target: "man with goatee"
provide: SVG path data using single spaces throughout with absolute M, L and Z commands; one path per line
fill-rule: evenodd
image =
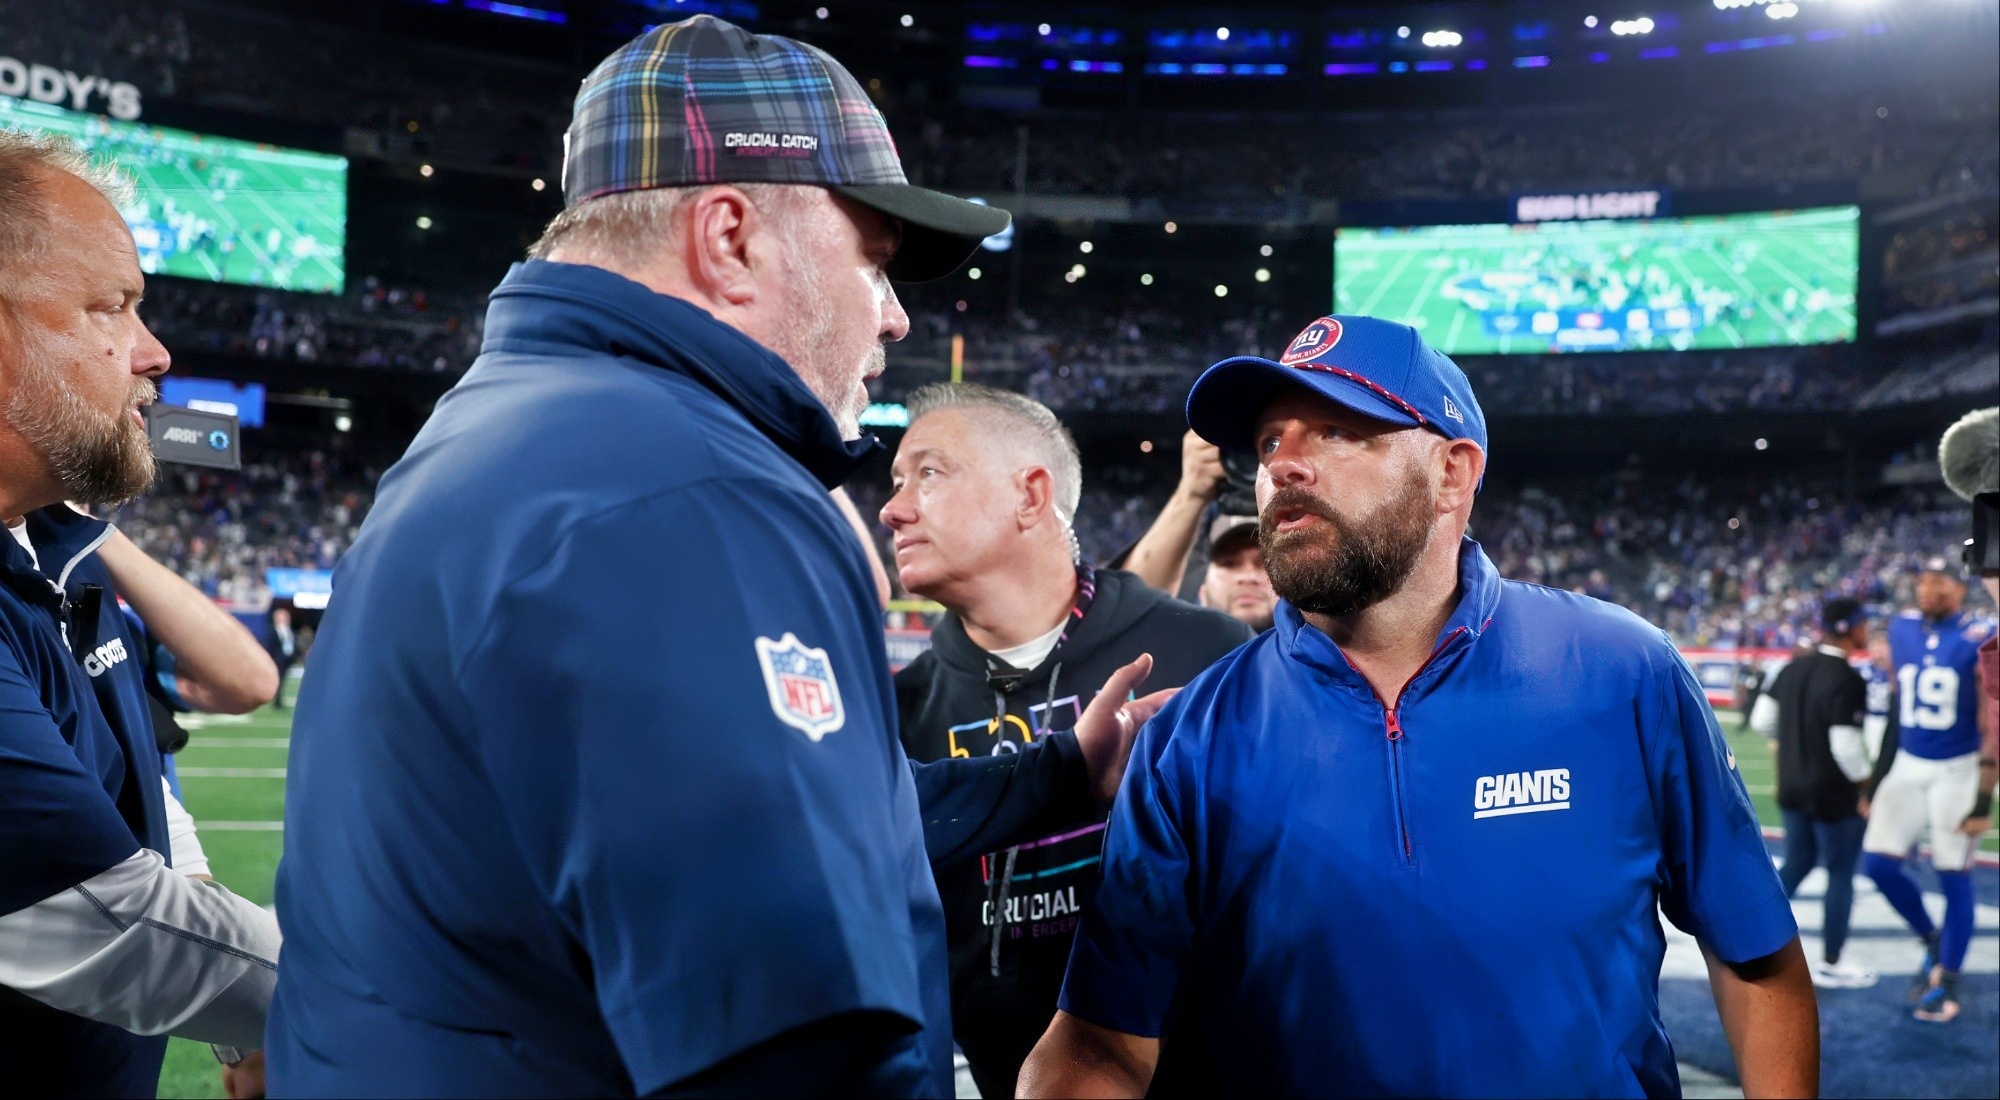
M 1230 1091 L 1279 1095 L 1680 1095 L 1675 1059 L 1658 1011 L 1663 915 L 1699 940 L 1746 1096 L 1810 1095 L 1818 1088 L 1815 998 L 1791 912 L 1763 845 L 1754 813 L 1700 687 L 1666 635 L 1622 609 L 1585 597 L 1502 579 L 1466 528 L 1488 462 L 1486 423 L 1463 372 L 1406 326 L 1338 315 L 1309 324 L 1279 360 L 1233 358 L 1206 371 L 1189 396 L 1189 426 L 1224 449 L 1257 455 L 1260 544 L 1279 602 L 1274 628 L 1198 676 L 1139 736 L 1110 824 L 1100 890 L 1077 935 L 1058 1015 L 1021 1074 L 1022 1096 L 1143 1095 L 1160 1055 L 1160 1022 L 1180 981 L 1199 989 L 1199 1028 Z

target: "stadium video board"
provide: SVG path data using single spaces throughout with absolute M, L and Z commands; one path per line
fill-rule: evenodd
M 1831 343 L 1855 340 L 1859 237 L 1859 208 L 1844 206 L 1791 211 L 1649 219 L 1339 229 L 1335 238 L 1335 311 L 1393 319 L 1417 327 L 1434 347 L 1450 355 L 1582 351 L 1727 349 Z
M 137 183 L 135 202 L 121 212 L 132 229 L 143 270 L 148 273 L 291 290 L 337 293 L 343 289 L 347 193 L 347 160 L 343 157 L 123 121 L 31 101 L 0 97 L 0 127 L 58 133 L 79 141 L 95 155 L 108 159 Z

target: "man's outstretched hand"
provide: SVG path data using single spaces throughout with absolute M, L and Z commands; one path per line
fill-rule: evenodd
M 1106 804 L 1115 800 L 1138 730 L 1178 692 L 1178 688 L 1164 689 L 1136 699 L 1128 698 L 1150 673 L 1154 664 L 1150 654 L 1144 654 L 1114 672 L 1080 717 L 1074 729 L 1087 766 L 1093 792 Z

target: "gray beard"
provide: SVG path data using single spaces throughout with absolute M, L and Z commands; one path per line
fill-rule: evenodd
M 155 481 L 157 468 L 145 430 L 128 419 L 123 410 L 108 420 L 90 410 L 58 370 L 47 369 L 31 347 L 22 359 L 19 382 L 0 414 L 50 467 L 68 499 L 87 504 L 118 504 L 149 490 Z M 134 396 L 150 401 L 158 389 L 149 378 L 136 385 Z

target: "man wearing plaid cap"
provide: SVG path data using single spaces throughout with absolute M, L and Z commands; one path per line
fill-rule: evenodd
M 817 49 L 699 17 L 652 31 L 614 53 L 583 82 L 566 142 L 566 209 L 493 295 L 482 354 L 381 484 L 374 509 L 341 569 L 297 709 L 278 895 L 288 940 L 267 1046 L 274 1095 L 949 1094 L 952 1087 L 944 927 L 925 847 L 927 827 L 987 829 L 990 816 L 923 811 L 899 742 L 876 600 L 859 546 L 827 495 L 878 447 L 857 425 L 885 346 L 909 328 L 889 280 L 942 277 L 1008 221 L 1005 213 L 908 186 L 882 120 L 846 70 Z M 1128 732 L 1147 711 L 1120 691 L 1094 720 Z

